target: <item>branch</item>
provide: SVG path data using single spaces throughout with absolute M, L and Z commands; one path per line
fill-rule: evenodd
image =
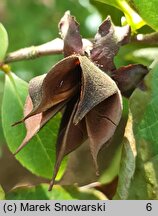
M 53 40 L 44 44 L 37 46 L 33 46 L 25 48 L 23 48 L 19 50 L 9 53 L 4 60 L 3 64 L 5 64 L 9 63 L 23 60 L 27 60 L 36 58 L 48 55 L 61 54 L 63 53 L 63 49 L 64 43 L 62 39 L 58 38 L 57 38 Z M 82 39 L 83 44 L 83 48 L 84 50 L 89 49 L 92 47 L 92 43 L 91 41 L 86 39 Z
M 61 54 L 63 50 L 63 40 L 58 38 L 57 38 L 53 40 L 44 44 L 37 46 L 33 46 L 25 48 L 23 48 L 19 50 L 9 53 L 6 57 L 4 61 L 4 63 L 9 63 L 17 61 L 32 59 L 42 56 L 44 56 L 54 54 Z
M 12 52 L 7 55 L 5 59 L 1 64 L 5 64 L 9 63 L 23 60 L 27 60 L 36 58 L 48 55 L 62 54 L 63 53 L 63 49 L 64 43 L 62 39 L 58 38 L 44 44 L 37 46 L 33 46 L 25 48 Z M 139 34 L 131 38 L 131 42 L 142 44 L 158 45 L 158 33 L 154 33 L 156 32 L 149 34 L 142 35 L 144 34 Z M 91 40 L 86 39 L 82 39 L 83 45 L 83 49 L 88 52 L 92 47 L 92 43 Z
M 135 42 L 141 44 L 156 45 L 158 44 L 158 33 L 156 32 L 148 34 L 146 34 L 142 35 L 144 34 L 139 34 L 131 38 L 131 42 Z

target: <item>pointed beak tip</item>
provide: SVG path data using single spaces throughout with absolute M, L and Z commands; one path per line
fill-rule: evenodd
M 19 123 L 16 122 L 12 124 L 11 123 L 11 127 L 13 127 L 17 125 Z
M 10 125 L 13 127 L 16 126 L 24 121 L 23 119 L 21 120 L 16 122 Z
M 14 158 L 16 156 L 19 151 L 18 148 L 13 154 Z
M 50 185 L 48 189 L 49 192 L 52 191 L 53 185 Z
M 53 180 L 55 179 L 51 180 L 49 186 L 48 191 L 52 191 L 52 189 L 54 185 L 55 181 Z

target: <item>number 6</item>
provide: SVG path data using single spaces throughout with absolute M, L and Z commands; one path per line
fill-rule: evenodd
M 147 211 L 151 211 L 152 209 L 152 204 L 151 203 L 147 203 L 146 208 Z

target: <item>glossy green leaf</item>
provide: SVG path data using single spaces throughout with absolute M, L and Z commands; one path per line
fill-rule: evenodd
M 126 59 L 130 61 L 136 62 L 142 64 L 149 66 L 156 58 L 158 55 L 158 48 L 156 47 L 148 47 L 146 48 L 142 48 L 134 50 L 131 52 L 130 52 L 126 55 Z
M 137 10 L 141 17 L 145 20 L 147 24 L 157 31 L 158 31 L 158 17 L 157 13 L 158 9 L 158 1 L 156 0 L 133 0 L 135 6 Z
M 118 182 L 117 190 L 115 195 L 113 199 L 119 200 L 123 200 L 127 199 L 130 186 L 132 178 L 134 174 L 135 168 L 135 159 L 136 153 L 135 140 L 133 135 L 132 126 L 132 118 L 130 112 L 127 124 L 125 131 L 125 136 L 123 142 L 122 154 L 121 159 L 119 175 Z
M 104 3 L 100 1 L 92 0 L 90 0 L 90 3 L 97 8 L 97 9 L 101 15 L 103 20 L 104 20 L 109 14 L 113 22 L 116 26 L 120 26 L 121 24 L 121 18 L 123 15 L 122 11 L 121 11 L 117 8 L 110 5 Z
M 1 112 L 0 115 L 0 159 L 2 155 L 2 147 L 5 142 L 5 139 L 3 134 L 2 125 L 2 120 L 1 122 L 2 117 L 1 116 Z M 4 85 L 4 74 L 2 73 L 0 73 L 0 108 L 2 104 L 2 100 Z
M 122 146 L 120 146 L 122 145 L 118 146 L 114 155 L 111 155 L 113 156 L 109 159 L 111 159 L 110 164 L 106 170 L 105 168 L 105 170 L 101 176 L 100 175 L 99 181 L 100 183 L 107 184 L 111 182 L 112 182 L 113 179 L 118 175 L 120 166 L 121 154 Z M 115 147 L 116 149 L 116 146 L 114 146 Z
M 135 172 L 129 192 L 129 196 L 128 199 L 158 199 L 158 135 L 157 131 L 158 125 L 158 65 L 156 65 L 148 75 L 145 80 L 146 87 L 143 91 L 137 88 L 130 99 L 130 108 L 132 113 L 133 121 L 133 130 L 135 138 L 137 150 L 136 164 L 136 168 Z
M 8 46 L 8 35 L 6 30 L 2 24 L 0 22 L 0 61 L 3 60 L 6 54 L 6 53 Z
M 146 24 L 145 23 L 142 19 L 137 13 L 137 12 L 133 10 L 133 9 L 128 3 L 128 1 L 124 0 L 110 0 L 112 1 L 106 0 L 95 0 L 109 5 L 110 5 L 117 8 L 122 11 L 125 15 L 127 22 L 131 27 L 134 33 L 137 29 L 138 29 L 142 27 L 142 26 Z M 125 24 L 127 23 L 122 23 Z
M 4 200 L 5 198 L 5 194 L 2 187 L 1 186 L 0 184 L 0 200 Z
M 58 128 L 60 120 L 60 114 L 58 114 L 43 127 L 40 131 L 29 143 L 22 151 L 18 153 L 16 157 L 20 162 L 24 166 L 32 172 L 37 175 L 47 178 L 51 178 L 53 171 L 53 167 L 55 162 L 56 150 L 55 146 Z M 19 78 L 15 74 L 11 74 L 10 76 L 6 75 L 3 100 L 2 109 L 2 121 L 4 133 L 7 143 L 11 152 L 14 152 L 21 143 L 26 133 L 25 128 L 23 123 L 14 127 L 11 126 L 13 123 L 22 118 L 23 114 L 23 105 L 26 98 L 27 92 L 28 84 Z M 61 169 L 60 175 L 63 173 L 64 165 Z
M 110 0 L 112 1 L 106 0 L 95 0 L 109 5 L 110 5 L 119 9 L 121 9 L 120 5 L 122 1 L 123 2 L 126 2 L 126 0 Z
M 106 198 L 102 193 L 96 190 L 92 189 L 86 189 L 78 188 L 74 186 L 63 186 L 56 185 L 54 186 L 52 191 L 50 192 L 48 192 L 48 185 L 44 184 L 33 187 L 21 187 L 13 190 L 7 194 L 6 195 L 6 199 L 9 200 L 105 200 Z
M 116 130 L 114 135 L 110 141 L 110 145 L 109 146 L 105 148 L 106 154 L 102 157 L 107 158 L 103 161 L 107 164 L 109 164 L 106 169 L 104 167 L 104 170 L 102 174 L 99 179 L 99 182 L 106 184 L 110 183 L 119 173 L 120 165 L 122 150 L 122 141 L 124 136 L 124 132 L 126 124 L 128 117 L 128 100 L 124 98 L 123 99 L 123 110 L 121 119 L 119 125 Z M 109 161 L 107 160 L 109 157 Z M 110 158 L 109 156 L 110 154 Z

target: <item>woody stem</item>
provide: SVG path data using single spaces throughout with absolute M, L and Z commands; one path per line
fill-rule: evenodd
M 27 60 L 36 58 L 48 55 L 62 54 L 63 52 L 64 43 L 62 39 L 58 38 L 55 39 L 49 42 L 45 43 L 41 45 L 28 47 L 27 48 L 23 48 L 13 52 L 9 53 L 1 64 L 6 64 L 18 61 Z M 148 44 L 157 45 L 158 43 L 158 33 L 151 33 L 146 35 L 140 34 L 136 35 L 131 38 L 131 42 L 142 44 Z M 86 48 L 90 48 L 92 47 L 92 43 L 91 40 L 85 39 L 82 40 L 84 50 L 86 50 Z
M 6 57 L 2 63 L 5 64 L 14 62 L 23 60 L 27 60 L 36 58 L 48 55 L 62 54 L 63 52 L 64 43 L 62 39 L 58 38 L 55 39 L 49 42 L 42 44 L 43 45 L 33 46 L 29 47 L 20 49 L 16 51 L 9 53 Z M 83 44 L 83 47 L 84 51 L 87 47 L 91 47 L 92 46 L 92 42 L 90 40 L 84 39 L 82 40 Z

